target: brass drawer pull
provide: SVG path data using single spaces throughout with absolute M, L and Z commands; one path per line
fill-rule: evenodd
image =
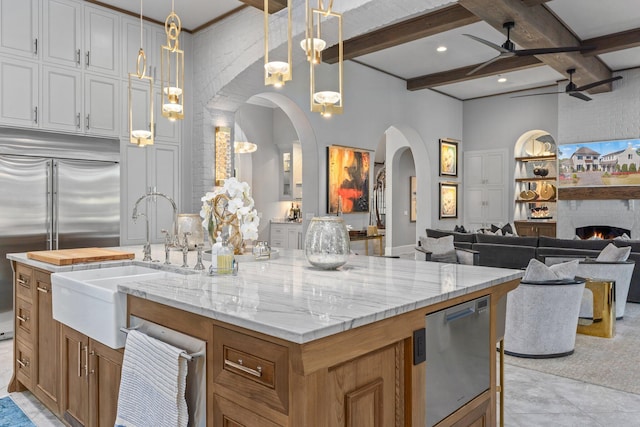
M 20 321 L 24 323 L 28 322 L 29 321 L 29 317 L 27 316 L 23 317 L 18 315 L 15 317 Z
M 243 363 L 242 359 L 238 359 L 238 362 L 233 362 L 225 358 L 224 362 L 225 366 L 228 366 L 242 371 L 251 375 L 255 376 L 259 378 L 262 376 L 262 367 L 258 366 L 255 370 L 244 366 Z
M 22 360 L 18 359 L 16 359 L 16 362 L 23 368 L 25 368 L 29 366 L 29 361 L 23 362 Z
M 49 289 L 40 287 L 38 285 L 37 290 L 40 292 L 45 293 L 49 293 Z
M 17 280 L 17 283 L 22 286 L 28 287 L 29 285 L 29 281 L 27 278 L 26 280 L 21 277 L 20 276 Z

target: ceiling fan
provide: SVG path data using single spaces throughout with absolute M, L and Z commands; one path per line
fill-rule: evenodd
M 576 70 L 573 68 L 567 70 L 569 77 L 569 82 L 564 91 L 539 93 L 513 96 L 512 98 L 524 97 L 533 96 L 553 94 L 557 94 L 566 93 L 572 96 L 580 99 L 586 101 L 592 100 L 593 99 L 581 92 L 591 89 L 600 85 L 606 84 L 624 78 L 621 76 L 617 76 L 610 78 L 598 81 L 585 85 L 579 87 L 575 85 L 572 80 L 572 77 Z
M 485 62 L 467 73 L 467 75 L 471 75 L 492 63 L 500 59 L 517 56 L 529 56 L 545 54 L 571 52 L 579 51 L 581 52 L 594 49 L 594 47 L 577 46 L 561 47 L 540 48 L 534 49 L 516 49 L 514 44 L 510 39 L 510 31 L 515 27 L 515 23 L 512 21 L 503 23 L 503 28 L 507 28 L 507 39 L 501 46 L 481 38 L 468 34 L 463 34 L 466 36 L 498 51 L 499 53 L 497 56 Z

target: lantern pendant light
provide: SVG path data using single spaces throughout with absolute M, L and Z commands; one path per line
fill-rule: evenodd
M 278 88 L 284 85 L 288 81 L 292 80 L 292 15 L 291 0 L 287 0 L 287 62 L 281 61 L 269 61 L 269 0 L 264 0 L 264 68 L 265 86 L 273 85 Z
M 328 6 L 325 8 L 322 0 L 318 0 L 318 8 L 307 7 L 307 22 L 306 37 L 303 41 L 304 45 L 310 64 L 310 104 L 312 112 L 320 112 L 322 116 L 328 118 L 335 114 L 342 114 L 343 110 L 343 47 L 342 14 L 332 11 L 333 0 L 329 0 Z M 316 86 L 315 82 L 316 72 L 315 68 L 320 64 L 320 46 L 326 45 L 322 32 L 321 19 L 333 18 L 337 19 L 338 43 L 339 56 L 338 65 L 338 91 L 327 90 L 321 91 L 316 91 Z M 313 51 L 305 48 L 313 46 Z M 313 64 L 317 60 L 319 64 Z M 314 36 L 314 27 L 316 31 Z
M 178 16 L 174 11 L 174 0 L 172 0 L 172 10 L 165 20 L 165 30 L 167 37 L 167 44 L 161 47 L 161 52 L 162 116 L 167 118 L 172 121 L 179 119 L 184 119 L 184 52 L 179 47 L 179 37 L 181 30 L 181 22 Z
M 130 142 L 139 146 L 153 145 L 154 141 L 154 131 L 155 127 L 154 122 L 153 91 L 153 78 L 146 75 L 146 55 L 143 48 L 143 23 L 142 0 L 140 3 L 140 46 L 136 64 L 136 73 L 128 73 L 128 118 Z M 148 93 L 149 97 L 147 106 L 134 104 L 133 89 L 133 82 L 137 81 L 142 82 L 149 85 Z M 137 111 L 145 111 L 145 109 L 149 112 L 148 123 L 148 129 L 140 128 L 138 123 L 134 124 L 133 117 L 134 108 Z

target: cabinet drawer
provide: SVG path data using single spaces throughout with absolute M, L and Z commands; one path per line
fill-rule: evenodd
M 16 357 L 15 364 L 15 370 L 17 379 L 24 385 L 32 390 L 32 353 L 33 355 L 32 349 L 20 340 L 16 339 L 14 343 L 16 347 L 15 353 Z
M 284 227 L 280 226 L 273 226 L 272 225 L 271 230 L 272 237 L 285 235 L 285 232 Z
M 216 327 L 214 331 L 214 382 L 224 387 L 220 388 L 216 387 L 216 393 L 223 394 L 232 401 L 238 401 L 233 394 L 238 393 L 243 397 L 248 398 L 247 402 L 261 402 L 278 411 L 287 414 L 288 410 L 288 348 L 279 345 L 227 329 Z
M 285 248 L 285 243 L 283 238 L 275 238 L 277 239 L 272 238 L 270 242 L 271 247 L 284 248 Z
M 237 405 L 230 401 L 215 395 L 214 410 L 214 425 L 224 427 L 246 427 L 250 426 L 271 427 L 278 427 L 280 424 L 275 423 L 263 417 Z
M 16 329 L 16 335 L 25 342 L 32 343 L 32 304 L 26 301 L 21 298 L 17 298 L 15 310 L 16 317 L 15 321 Z
M 32 301 L 33 277 L 33 270 L 21 264 L 16 264 L 16 271 L 15 275 L 16 285 L 15 284 L 17 296 L 24 299 L 28 301 Z

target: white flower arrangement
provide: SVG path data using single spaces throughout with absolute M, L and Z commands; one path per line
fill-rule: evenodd
M 224 210 L 233 215 L 237 216 L 241 234 L 243 239 L 254 240 L 258 239 L 258 230 L 259 220 L 250 191 L 250 186 L 245 182 L 240 182 L 234 177 L 225 180 L 223 187 L 218 187 L 215 191 L 206 193 L 201 199 L 203 203 L 200 215 L 203 219 L 202 226 L 211 233 L 218 226 L 216 217 L 213 213 L 214 201 L 217 196 L 224 195 L 228 198 L 228 202 L 224 208 Z M 212 230 L 208 229 L 213 226 Z

